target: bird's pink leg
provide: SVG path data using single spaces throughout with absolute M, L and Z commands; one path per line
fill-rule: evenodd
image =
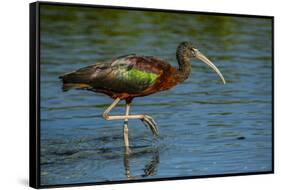
M 153 118 L 147 115 L 142 114 L 138 115 L 126 115 L 128 114 L 121 116 L 110 116 L 109 113 L 120 101 L 120 98 L 116 98 L 114 102 L 107 108 L 103 114 L 104 119 L 109 120 L 121 120 L 136 119 L 140 119 L 152 132 L 156 137 L 158 135 L 158 131 L 156 122 L 153 119 Z
M 128 118 L 125 118 L 124 121 L 123 133 L 124 139 L 125 147 L 127 151 L 125 152 L 129 153 L 130 152 L 129 147 L 129 139 L 128 132 L 129 134 L 128 125 Z M 126 104 L 126 109 L 125 116 L 128 116 L 129 115 L 130 105 L 131 104 Z

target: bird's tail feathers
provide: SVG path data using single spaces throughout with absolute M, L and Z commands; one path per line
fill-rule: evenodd
M 85 89 L 90 88 L 90 85 L 85 83 L 85 82 L 81 77 L 80 78 L 76 72 L 72 72 L 58 77 L 60 78 L 58 79 L 61 79 L 63 84 L 62 86 L 62 90 L 65 91 L 67 91 L 74 88 L 75 89 Z
M 78 83 L 63 83 L 62 89 L 64 92 L 74 88 L 75 89 L 87 89 L 91 88 L 88 84 Z

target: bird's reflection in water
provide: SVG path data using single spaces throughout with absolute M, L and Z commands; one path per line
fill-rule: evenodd
M 133 156 L 133 149 L 124 148 L 124 162 L 125 174 L 128 179 L 136 179 L 155 175 L 157 171 L 157 167 L 159 163 L 159 152 L 158 147 L 156 147 L 149 153 L 153 155 L 149 161 L 150 162 L 145 163 L 143 170 L 144 173 L 140 175 L 134 175 L 131 173 L 130 166 L 130 156 Z

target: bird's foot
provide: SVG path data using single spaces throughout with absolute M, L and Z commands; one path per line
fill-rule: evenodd
M 144 115 L 144 119 L 143 117 L 141 120 L 145 125 L 147 127 L 151 130 L 154 136 L 158 136 L 158 134 L 159 134 L 157 125 L 153 118 L 147 115 Z

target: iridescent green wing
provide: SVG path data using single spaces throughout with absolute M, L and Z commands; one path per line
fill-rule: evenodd
M 146 89 L 154 84 L 162 72 L 158 72 L 155 68 L 154 69 L 155 65 L 152 57 L 148 57 L 132 55 L 127 56 L 123 56 L 118 58 L 112 62 L 111 67 L 111 71 L 106 78 L 107 78 L 105 86 L 106 87 L 116 92 L 140 93 Z

